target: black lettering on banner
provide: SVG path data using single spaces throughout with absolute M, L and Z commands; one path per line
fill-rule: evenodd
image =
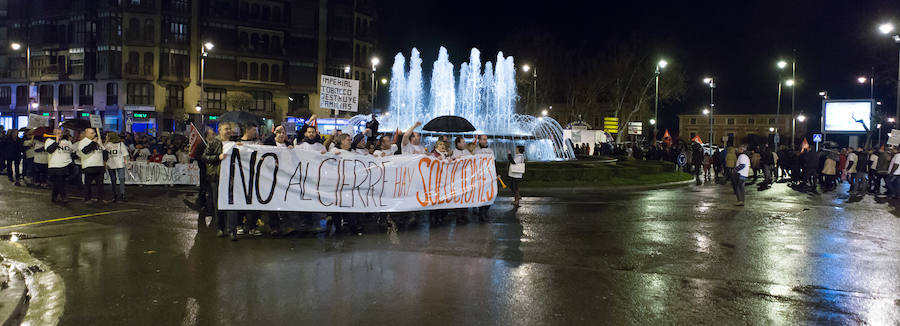
M 308 178 L 308 172 L 310 164 L 306 162 L 305 170 L 301 173 L 300 171 L 303 166 L 302 160 L 297 166 L 290 179 L 284 196 L 286 202 L 287 201 L 287 197 L 291 186 L 296 185 L 300 185 L 300 200 L 311 200 L 311 198 L 305 197 L 307 188 L 306 181 Z M 292 182 L 297 175 L 299 171 L 301 175 L 297 178 L 297 182 Z
M 318 173 L 318 177 L 316 181 L 316 189 L 318 197 L 319 203 L 327 207 L 335 204 L 334 202 L 326 204 L 322 199 L 322 194 L 320 190 L 321 183 L 322 179 L 322 168 L 326 162 L 331 161 L 336 161 L 336 159 L 332 158 L 323 159 L 319 166 Z
M 353 207 L 353 195 L 351 190 L 351 206 L 344 206 L 344 200 L 343 195 L 344 191 L 344 186 L 353 184 L 345 183 L 347 174 L 345 170 L 347 161 L 348 162 L 352 160 L 339 160 L 338 173 L 339 177 L 336 186 L 336 192 L 335 194 L 338 199 L 338 207 Z
M 229 167 L 228 194 L 228 201 L 229 205 L 234 205 L 234 190 L 235 168 L 235 163 L 237 163 L 241 178 L 241 182 L 243 189 L 246 204 L 251 204 L 252 202 L 253 191 L 252 187 L 255 171 L 255 167 L 257 152 L 253 151 L 251 154 L 249 166 L 250 165 L 249 178 L 245 176 L 241 160 L 239 148 L 235 146 L 231 156 Z
M 279 160 L 278 155 L 272 152 L 268 152 L 263 154 L 257 164 L 256 169 L 255 184 L 257 200 L 262 204 L 268 204 L 271 200 L 274 194 L 277 184 L 277 177 L 279 169 Z M 272 157 L 275 161 L 275 166 L 273 170 L 272 179 L 270 191 L 267 198 L 265 199 L 262 198 L 260 192 L 259 182 L 263 164 L 268 157 Z
M 379 205 L 376 203 L 375 190 L 375 186 L 377 186 L 377 183 L 380 182 L 383 177 L 383 174 L 379 173 L 378 179 L 376 180 L 374 174 L 373 176 L 373 171 L 380 173 L 380 169 L 376 162 L 371 162 L 371 160 L 368 164 L 367 169 L 369 173 L 368 183 L 366 197 L 367 201 L 371 200 L 372 205 Z
M 382 161 L 380 172 L 381 172 L 381 190 L 379 194 L 379 206 L 384 207 L 383 201 L 383 197 L 385 189 L 385 186 L 388 182 L 387 177 L 386 166 L 386 162 Z
M 368 207 L 368 201 L 365 196 L 360 189 L 361 186 L 364 185 L 369 178 L 369 174 L 370 174 L 366 168 L 366 163 L 362 161 L 358 160 L 354 160 L 353 165 L 353 171 L 354 177 L 353 186 L 351 189 L 351 207 L 355 207 L 355 198 L 358 197 L 360 198 L 364 207 Z M 363 181 L 358 181 L 357 166 L 362 165 L 364 173 L 366 171 L 366 176 L 361 180 Z M 356 193 L 354 197 L 354 192 Z

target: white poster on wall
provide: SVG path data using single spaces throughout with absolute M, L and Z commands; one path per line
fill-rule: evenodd
M 320 102 L 320 108 L 344 111 L 357 112 L 359 99 L 359 81 L 355 80 L 323 75 L 321 77 Z

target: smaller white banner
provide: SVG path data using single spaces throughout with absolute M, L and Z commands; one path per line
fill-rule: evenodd
M 36 114 L 29 114 L 28 119 L 28 124 L 27 128 L 32 129 L 40 127 L 44 127 L 49 126 L 49 116 L 45 116 Z
M 196 162 L 189 164 L 176 164 L 172 167 L 168 167 L 160 163 L 141 162 L 137 161 L 130 163 L 126 169 L 125 184 L 158 185 L 199 185 L 199 167 Z M 104 175 L 104 182 L 108 184 L 111 183 L 108 173 Z
M 359 80 L 348 79 L 323 75 L 321 77 L 320 102 L 320 108 L 354 112 L 358 112 L 359 86 Z

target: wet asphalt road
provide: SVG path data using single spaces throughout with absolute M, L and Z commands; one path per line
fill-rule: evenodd
M 130 188 L 132 203 L 91 206 L 76 200 L 65 207 L 50 204 L 48 191 L 13 187 L 5 180 L 0 181 L 0 226 L 101 212 L 134 210 L 30 226 L 0 229 L 0 233 L 23 232 L 29 238 L 19 241 L 65 279 L 66 303 L 61 325 L 417 325 L 440 324 L 479 325 L 617 324 L 648 325 L 671 324 L 835 324 L 900 325 L 900 213 L 896 205 L 867 197 L 860 201 L 847 199 L 846 190 L 818 195 L 799 194 L 781 184 L 764 191 L 748 190 L 747 207 L 737 208 L 729 186 L 710 184 L 664 189 L 557 197 L 526 197 L 517 211 L 503 197 L 490 211 L 492 222 L 430 227 L 426 224 L 410 230 L 379 232 L 372 225 L 364 236 L 247 238 L 235 243 L 215 236 L 213 229 L 198 224 L 197 215 L 181 201 L 194 195 L 185 189 L 157 187 Z

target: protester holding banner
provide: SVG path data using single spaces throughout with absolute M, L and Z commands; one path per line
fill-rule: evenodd
M 104 195 L 103 186 L 103 175 L 105 171 L 105 167 L 103 153 L 104 150 L 98 142 L 98 136 L 94 128 L 87 128 L 84 133 L 84 138 L 77 143 L 77 154 L 81 159 L 81 165 L 85 180 L 84 184 L 86 193 L 84 198 L 85 202 L 90 201 L 96 203 L 103 199 Z M 95 183 L 96 191 L 96 197 L 93 197 L 91 187 Z
M 107 132 L 107 140 L 104 146 L 108 153 L 109 157 L 106 163 L 108 173 L 110 178 L 113 195 L 113 202 L 121 201 L 127 201 L 125 194 L 126 165 L 129 159 L 127 148 L 116 133 L 112 132 Z
M 256 236 L 262 235 L 257 223 L 260 217 L 260 211 L 227 211 L 226 214 L 227 222 L 230 228 L 236 228 L 236 234 L 241 235 L 246 233 Z M 259 145 L 258 136 L 258 127 L 254 126 L 242 126 L 244 132 L 240 139 L 234 144 L 243 146 L 250 145 Z M 237 228 L 240 224 L 242 215 L 243 217 L 243 227 Z M 229 150 L 226 148 L 224 152 L 227 156 Z
M 425 149 L 421 144 L 421 135 L 413 130 L 417 128 L 423 124 L 421 122 L 417 122 L 412 126 L 404 133 L 401 145 L 402 154 L 413 155 L 419 155 L 427 153 Z
M 270 135 L 263 141 L 263 145 L 281 147 L 293 147 L 289 141 L 287 135 L 284 125 L 280 125 L 274 128 L 274 133 Z
M 464 138 L 461 136 L 457 136 L 454 142 L 454 146 L 452 154 L 452 158 L 460 158 L 473 155 L 467 148 L 467 145 Z
M 206 164 L 207 180 L 209 184 L 209 197 L 207 213 L 212 216 L 216 224 L 218 231 L 217 236 L 225 236 L 226 231 L 230 234 L 233 240 L 236 240 L 236 230 L 228 229 L 225 223 L 224 216 L 220 215 L 218 210 L 219 184 L 220 169 L 221 161 L 225 159 L 225 153 L 223 153 L 223 147 L 225 142 L 229 142 L 235 128 L 235 125 L 231 123 L 223 123 L 219 125 L 219 132 L 218 137 L 209 141 L 208 145 L 203 155 L 203 160 Z
M 53 186 L 51 201 L 55 203 L 67 203 L 68 201 L 66 194 L 66 184 L 69 171 L 69 166 L 73 163 L 72 156 L 74 150 L 71 142 L 63 138 L 63 134 L 62 130 L 58 128 L 54 130 L 54 138 L 47 139 L 45 142 L 45 151 L 49 153 L 48 166 L 48 170 Z
M 479 135 L 477 141 L 477 145 L 475 149 L 472 154 L 475 155 L 494 155 L 493 150 L 489 146 L 488 139 L 487 135 Z M 486 205 L 478 208 L 479 220 L 483 222 L 487 222 L 487 214 L 490 208 L 490 205 Z

